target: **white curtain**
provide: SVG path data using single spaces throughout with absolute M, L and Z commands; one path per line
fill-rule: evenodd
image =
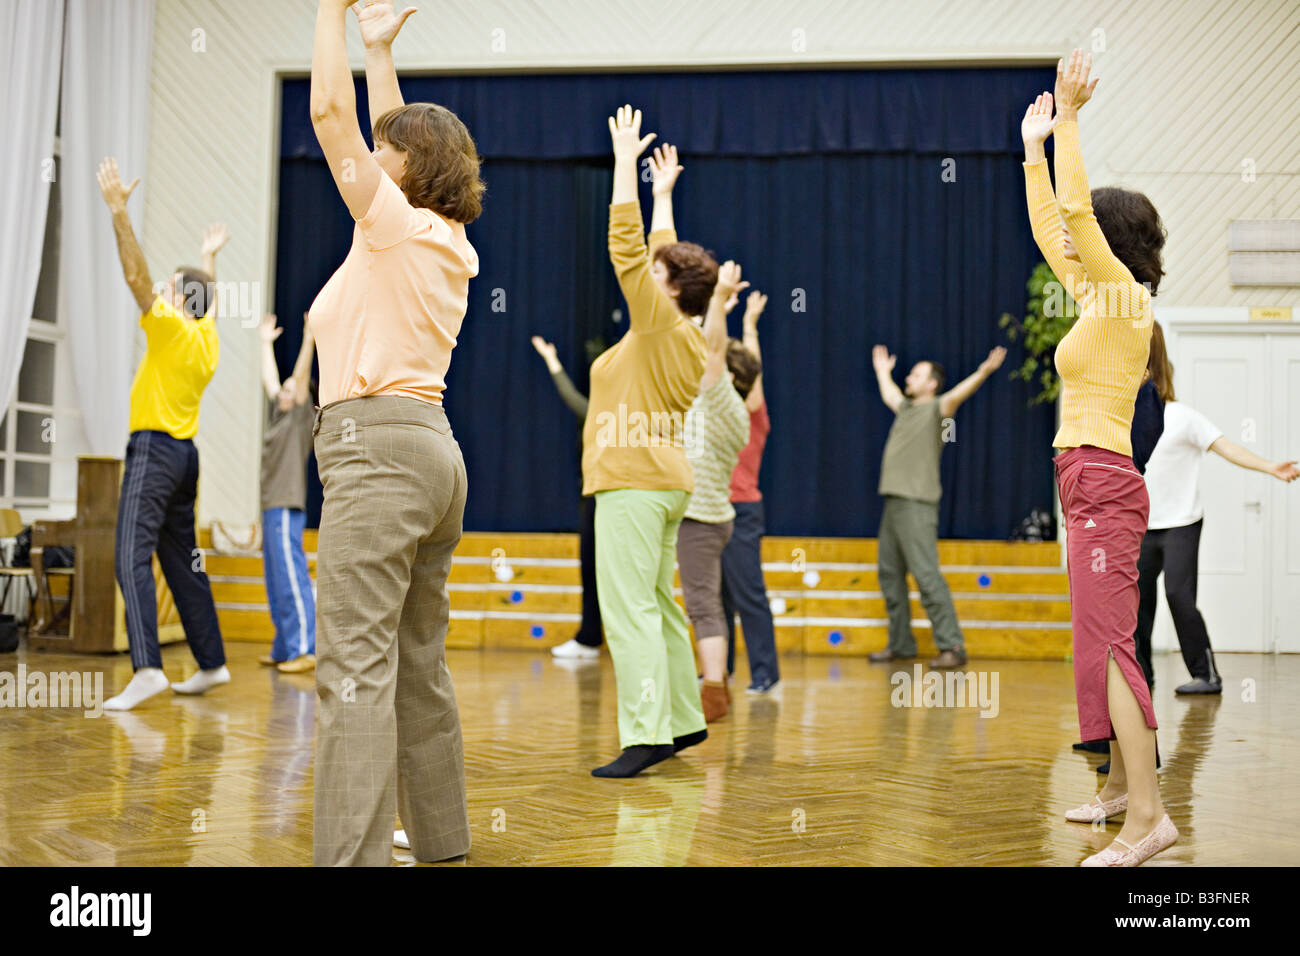
M 154 11 L 154 0 L 67 0 L 66 38 L 63 51 L 61 136 L 62 158 L 62 203 L 59 313 L 67 338 L 89 454 L 123 456 L 128 435 L 129 393 L 139 312 L 122 276 L 110 215 L 99 193 L 95 172 L 103 157 L 116 156 L 124 185 L 143 177 L 127 204 L 137 237 L 145 247 L 142 225 L 145 193 Z
M 59 84 L 59 54 L 64 15 L 62 0 L 0 0 L 0 139 L 0 360 L 0 415 L 13 399 L 22 360 L 41 264 L 50 186 L 54 173 L 53 160 Z

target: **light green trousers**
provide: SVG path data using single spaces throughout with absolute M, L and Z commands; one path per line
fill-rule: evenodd
M 615 671 L 618 699 L 618 722 L 621 747 L 651 744 L 671 744 L 673 738 L 705 729 L 695 659 L 685 615 L 672 597 L 677 533 L 689 500 L 688 492 L 620 489 L 596 493 L 596 573 L 601 617 Z

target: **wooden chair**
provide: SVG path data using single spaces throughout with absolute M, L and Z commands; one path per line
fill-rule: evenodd
M 0 575 L 4 580 L 3 594 L 0 598 L 0 610 L 7 606 L 10 590 L 14 580 L 20 578 L 24 580 L 28 596 L 28 620 L 30 620 L 35 593 L 33 581 L 33 572 L 31 567 L 12 567 L 6 558 L 0 562 Z M 24 527 L 19 513 L 13 509 L 0 509 L 0 540 L 9 539 L 16 539 Z

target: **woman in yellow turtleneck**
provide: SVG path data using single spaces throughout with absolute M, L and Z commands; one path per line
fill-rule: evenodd
M 1151 299 L 1163 273 L 1161 258 L 1165 232 L 1153 204 L 1142 194 L 1116 188 L 1089 190 L 1080 150 L 1077 111 L 1090 98 L 1098 80 L 1087 80 L 1092 60 L 1078 50 L 1058 64 L 1055 99 L 1046 91 L 1027 109 L 1023 122 L 1027 200 L 1034 237 L 1048 262 L 1079 306 L 1079 316 L 1056 350 L 1056 366 L 1061 379 L 1061 427 L 1055 438 L 1058 487 L 1064 513 L 1072 615 L 1074 672 L 1081 733 L 1084 740 L 1113 739 L 1111 771 L 1104 789 L 1089 803 L 1067 813 L 1067 819 L 1083 823 L 1127 812 L 1120 834 L 1109 847 L 1083 861 L 1085 866 L 1135 866 L 1177 840 L 1177 831 L 1162 807 L 1156 774 L 1155 721 L 1148 685 L 1136 658 L 1134 640 L 1139 596 L 1137 562 L 1150 508 L 1144 481 L 1132 463 L 1130 436 L 1135 397 L 1146 370 L 1153 321 Z M 1053 194 L 1042 144 L 1055 133 L 1057 194 Z

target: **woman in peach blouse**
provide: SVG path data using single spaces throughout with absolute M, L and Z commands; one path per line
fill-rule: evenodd
M 360 130 L 345 43 L 348 0 L 320 0 L 316 25 L 310 105 L 314 129 L 343 199 L 356 222 L 352 247 L 311 307 L 309 321 L 319 352 L 320 407 L 314 443 L 325 494 L 318 544 L 317 730 L 314 855 L 316 865 L 392 865 L 393 817 L 399 811 L 413 855 L 424 862 L 467 854 L 470 845 L 460 724 L 444 648 L 450 608 L 446 585 L 453 551 L 461 536 L 466 480 L 463 461 L 442 406 L 445 376 L 465 313 L 469 280 L 478 273 L 478 259 L 463 226 L 478 217 L 483 189 L 475 144 L 460 119 L 431 103 L 402 104 L 390 44 L 412 9 L 396 16 L 388 0 L 367 0 L 357 11 L 366 52 L 366 76 L 375 147 L 369 150 Z

